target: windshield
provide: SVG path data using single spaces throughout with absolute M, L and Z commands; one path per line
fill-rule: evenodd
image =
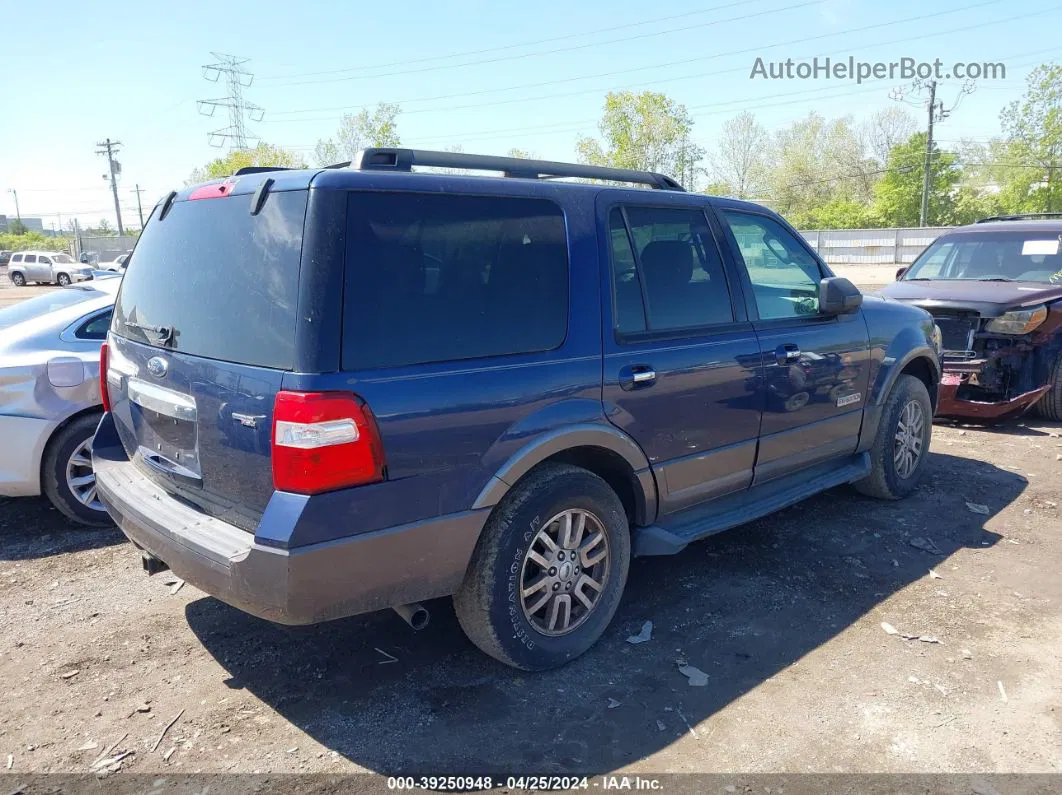
M 57 263 L 74 263 L 73 258 L 66 254 L 61 253 L 52 255 L 53 261 Z
M 91 288 L 77 287 L 71 287 L 66 289 L 51 292 L 28 299 L 12 306 L 0 309 L 0 329 L 5 329 L 15 325 L 76 304 L 100 297 L 101 293 Z
M 904 275 L 903 280 L 923 279 L 946 280 L 995 280 L 1052 283 L 1062 283 L 1062 256 L 1060 242 L 1062 236 L 1057 231 L 1047 232 L 1014 231 L 974 233 L 942 237 L 929 246 L 918 258 Z

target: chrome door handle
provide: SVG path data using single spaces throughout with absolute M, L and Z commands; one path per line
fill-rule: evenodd
M 647 370 L 644 370 L 633 373 L 632 377 L 633 383 L 645 383 L 653 381 L 656 379 L 656 372 L 651 369 Z
M 799 347 L 792 343 L 788 343 L 779 346 L 776 350 L 776 360 L 779 365 L 786 365 L 795 363 L 800 359 L 801 353 Z

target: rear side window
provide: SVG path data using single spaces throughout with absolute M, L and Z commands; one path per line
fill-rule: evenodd
M 93 340 L 105 340 L 107 332 L 111 322 L 113 312 L 109 310 L 88 320 L 76 330 L 75 335 L 78 339 Z
M 568 301 L 567 243 L 563 213 L 553 202 L 539 199 L 365 192 L 350 194 L 348 213 L 348 245 L 344 307 L 343 369 L 364 369 L 481 358 L 489 356 L 547 351 L 563 344 L 567 329 Z
M 19 254 L 16 254 L 11 257 L 11 262 L 21 262 L 22 260 L 23 255 Z
M 307 191 L 269 193 L 259 215 L 250 215 L 250 196 L 238 195 L 224 198 L 175 202 L 162 222 L 153 217 L 136 244 L 137 265 L 126 272 L 114 311 L 113 332 L 145 344 L 159 345 L 159 338 L 149 328 L 163 326 L 172 329 L 172 349 L 207 358 L 286 370 L 293 367 L 297 299 Z

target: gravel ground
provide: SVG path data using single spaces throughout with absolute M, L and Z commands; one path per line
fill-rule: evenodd
M 623 603 L 610 630 L 591 652 L 562 670 L 534 675 L 514 672 L 481 655 L 463 638 L 447 599 L 433 602 L 430 628 L 415 634 L 391 612 L 306 628 L 283 628 L 242 614 L 186 585 L 178 590 L 167 573 L 146 578 L 136 553 L 116 530 L 78 531 L 41 499 L 0 500 L 0 772 L 85 772 L 101 755 L 128 752 L 117 775 L 195 772 L 567 773 L 644 772 L 1062 772 L 1062 437 L 1062 427 L 1029 419 L 991 428 L 936 425 L 926 484 L 909 500 L 884 504 L 840 488 L 737 530 L 692 545 L 676 557 L 635 560 Z M 693 688 L 679 669 L 680 660 L 707 673 L 707 685 Z M 636 646 L 627 639 L 652 620 L 652 639 Z

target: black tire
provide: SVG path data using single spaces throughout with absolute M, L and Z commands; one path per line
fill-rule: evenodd
M 1048 383 L 1051 384 L 1051 389 L 1040 398 L 1035 405 L 1036 413 L 1040 416 L 1048 420 L 1057 422 L 1062 421 L 1062 354 L 1060 354 L 1052 364 Z
M 27 283 L 25 276 L 21 272 L 16 272 L 10 275 L 10 279 L 13 284 L 18 287 L 24 287 Z
M 56 283 L 60 286 L 65 287 L 71 285 L 71 280 L 69 275 L 65 273 L 59 273 L 56 278 Z
M 871 459 L 871 474 L 852 485 L 861 493 L 881 499 L 897 500 L 906 497 L 916 489 L 923 474 L 928 456 L 932 430 L 932 404 L 927 390 L 923 382 L 914 376 L 901 374 L 894 385 L 884 405 L 881 419 L 874 442 L 869 451 Z M 913 470 L 904 477 L 899 473 L 895 459 L 898 429 L 901 415 L 908 404 L 914 401 L 922 411 L 921 451 L 914 464 Z
M 75 453 L 87 440 L 91 440 L 99 423 L 100 415 L 91 414 L 77 418 L 66 425 L 51 438 L 46 448 L 42 465 L 42 484 L 44 493 L 55 507 L 69 519 L 83 525 L 95 527 L 104 527 L 114 524 L 105 510 L 97 510 L 79 500 L 68 484 L 67 467 Z M 76 471 L 83 477 L 87 473 L 85 467 L 78 467 Z
M 468 638 L 485 653 L 511 666 L 528 671 L 545 670 L 565 664 L 587 651 L 603 633 L 618 607 L 624 589 L 630 560 L 630 535 L 627 517 L 620 499 L 604 480 L 582 468 L 561 464 L 544 464 L 532 471 L 511 490 L 493 512 L 482 533 L 462 585 L 453 598 L 457 617 Z M 575 509 L 587 511 L 597 519 L 607 542 L 608 556 L 602 567 L 603 587 L 584 619 L 564 635 L 546 635 L 527 618 L 520 599 L 525 556 L 544 525 L 561 512 Z M 576 608 L 569 608 L 569 618 Z

